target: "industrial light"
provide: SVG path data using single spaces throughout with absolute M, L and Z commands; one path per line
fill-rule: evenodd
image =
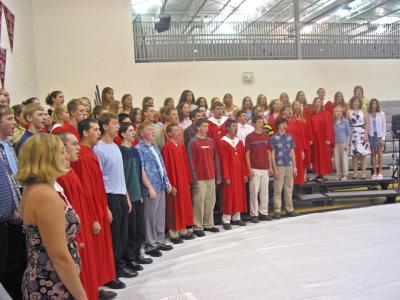
M 132 0 L 132 5 L 135 12 L 135 13 L 142 14 L 146 13 L 152 8 L 155 6 L 159 6 L 160 4 L 161 3 L 157 0 L 148 0 L 138 1 Z
M 312 33 L 313 29 L 312 25 L 306 25 L 302 28 L 301 32 L 307 34 Z
M 378 26 L 378 27 L 375 31 L 375 33 L 379 34 L 383 34 L 386 30 L 387 29 L 383 26 L 382 25 Z

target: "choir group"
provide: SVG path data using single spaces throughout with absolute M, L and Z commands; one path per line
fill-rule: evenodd
M 125 94 L 120 101 L 114 100 L 114 89 L 107 87 L 102 90 L 102 103 L 92 108 L 90 100 L 85 97 L 74 99 L 65 104 L 62 91 L 54 91 L 45 99 L 49 109 L 45 110 L 37 97 L 11 107 L 9 93 L 3 88 L 0 92 L 0 281 L 14 299 L 111 299 L 117 295 L 113 290 L 126 287 L 119 278 L 132 278 L 156 257 L 174 248 L 166 240 L 166 235 L 173 244 L 205 236 L 205 232 L 218 233 L 220 229 L 214 225 L 214 208 L 219 207 L 222 214 L 222 229 L 231 230 L 233 225 L 238 226 L 281 218 L 281 214 L 290 217 L 296 216 L 292 201 L 293 187 L 308 180 L 307 171 L 312 168 L 316 181 L 327 180 L 326 176 L 332 174 L 334 161 L 337 180 L 348 180 L 348 155 L 352 156 L 354 172 L 351 177 L 365 179 L 367 157 L 372 153 L 373 178 L 381 178 L 386 127 L 386 120 L 377 99 L 366 100 L 362 86 L 356 86 L 348 104 L 341 92 L 336 92 L 333 101 L 325 100 L 325 89 L 320 88 L 312 102 L 308 104 L 304 91 L 299 91 L 291 104 L 287 92 L 269 103 L 264 95 L 258 95 L 255 105 L 250 97 L 244 96 L 241 107 L 235 106 L 232 94 L 226 93 L 222 99 L 212 97 L 210 107 L 204 97 L 195 98 L 192 91 L 184 90 L 176 107 L 172 98 L 167 98 L 160 110 L 156 111 L 152 97 L 144 97 L 141 108 L 134 108 L 131 94 Z M 273 212 L 269 213 L 269 177 L 273 175 Z M 359 160 L 361 164 L 361 176 L 358 171 Z

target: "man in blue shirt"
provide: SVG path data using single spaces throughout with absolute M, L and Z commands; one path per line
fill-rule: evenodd
M 275 123 L 277 131 L 271 138 L 270 142 L 272 150 L 271 154 L 274 177 L 274 215 L 276 219 L 280 219 L 281 215 L 281 198 L 282 190 L 284 191 L 285 207 L 288 216 L 295 216 L 296 214 L 293 208 L 292 198 L 294 177 L 296 176 L 297 172 L 295 161 L 295 155 L 294 150 L 295 144 L 292 136 L 287 133 L 287 128 L 288 122 L 284 117 L 279 117 Z
M 155 136 L 153 123 L 145 121 L 138 128 L 138 135 L 141 139 L 139 144 L 136 147 L 139 153 L 141 159 L 143 183 L 144 207 L 145 237 L 145 253 L 151 256 L 156 257 L 162 256 L 162 251 L 169 251 L 173 246 L 165 244 L 165 192 L 170 193 L 172 188 L 168 178 L 161 153 L 155 144 Z

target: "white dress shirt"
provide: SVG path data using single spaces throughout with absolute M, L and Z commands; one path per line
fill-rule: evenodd
M 247 135 L 254 131 L 254 127 L 251 125 L 247 124 L 243 124 L 239 123 L 238 125 L 238 129 L 237 136 L 243 143 L 245 146 L 245 140 Z

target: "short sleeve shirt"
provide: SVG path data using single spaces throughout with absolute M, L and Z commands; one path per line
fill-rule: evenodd
M 272 136 L 271 139 L 271 147 L 275 152 L 275 160 L 276 166 L 280 167 L 284 167 L 293 166 L 293 160 L 292 162 L 291 152 L 294 148 L 295 146 L 294 141 L 291 135 L 287 133 L 282 135 L 278 132 Z

